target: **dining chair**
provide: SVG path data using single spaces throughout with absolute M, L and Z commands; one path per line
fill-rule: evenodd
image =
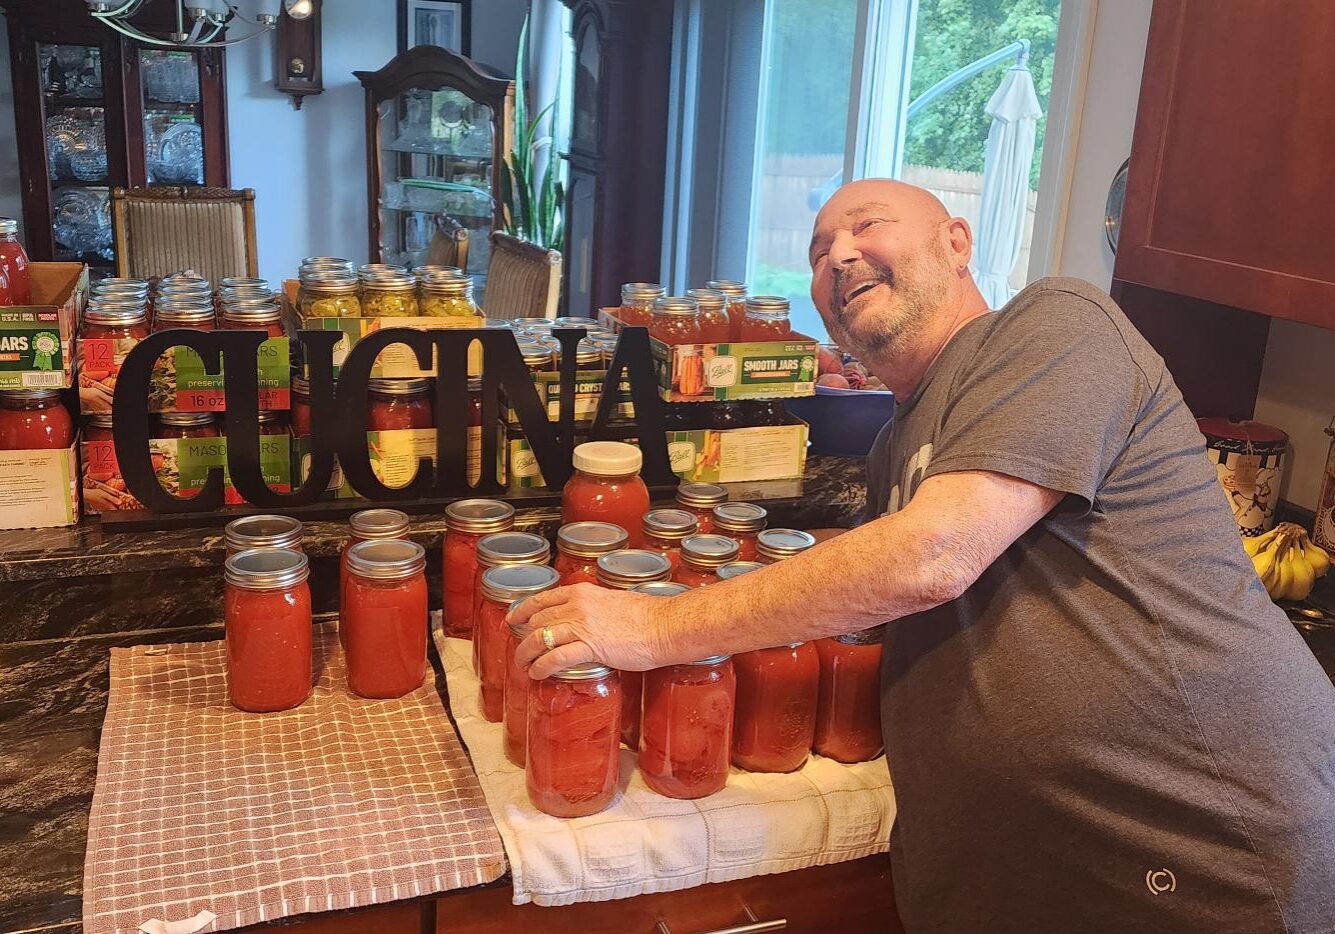
M 451 266 L 461 269 L 467 269 L 469 241 L 469 231 L 449 215 L 439 214 L 434 217 L 434 232 L 427 251 L 426 263 L 436 265 Z
M 559 298 L 562 269 L 562 254 L 556 250 L 546 249 L 500 232 L 492 232 L 491 248 L 483 306 L 487 318 L 555 317 Z
M 227 276 L 257 276 L 258 269 L 253 188 L 239 190 L 205 187 L 154 186 L 127 189 L 113 188 L 111 208 L 118 276 L 147 279 L 189 269 L 215 283 Z

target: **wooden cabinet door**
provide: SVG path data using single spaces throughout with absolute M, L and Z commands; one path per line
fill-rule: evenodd
M 1335 53 L 1335 3 L 1324 0 L 1288 0 L 1278 3 L 1249 0 L 1156 0 L 1150 28 L 1115 277 L 1156 289 L 1328 327 L 1335 327 Z

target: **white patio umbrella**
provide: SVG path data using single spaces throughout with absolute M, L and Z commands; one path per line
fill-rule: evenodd
M 1029 189 L 1029 176 L 1036 145 L 1036 123 L 1042 113 L 1031 73 L 1023 62 L 1009 69 L 985 108 L 992 121 L 987 140 L 980 215 L 975 248 L 975 270 L 977 284 L 992 308 L 1001 308 L 1011 296 L 1008 278 L 1016 263 L 1021 248 Z

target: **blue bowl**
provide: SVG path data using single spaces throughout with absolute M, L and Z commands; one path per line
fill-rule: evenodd
M 785 400 L 786 410 L 810 424 L 809 438 L 812 452 L 844 456 L 866 456 L 880 431 L 894 416 L 894 394 L 890 391 L 856 390 L 816 386 L 816 395 Z

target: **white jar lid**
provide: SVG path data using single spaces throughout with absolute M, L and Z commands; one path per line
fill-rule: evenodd
M 642 465 L 642 453 L 638 447 L 624 442 L 612 441 L 594 441 L 584 443 L 575 447 L 573 455 L 573 465 L 576 470 L 600 476 L 622 476 L 639 472 Z

